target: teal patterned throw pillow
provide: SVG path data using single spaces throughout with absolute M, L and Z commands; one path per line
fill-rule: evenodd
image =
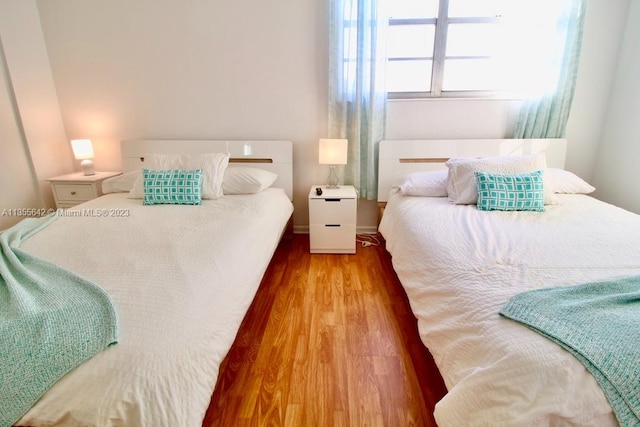
M 544 192 L 543 171 L 539 170 L 534 172 L 514 175 L 509 175 L 497 174 L 479 171 L 475 172 L 478 191 L 477 209 L 487 211 L 493 210 L 510 211 L 537 211 L 541 212 L 545 211 L 544 200 Z
M 201 205 L 201 200 L 202 177 L 203 175 L 202 169 L 192 170 L 157 170 L 143 169 L 143 205 L 172 204 Z

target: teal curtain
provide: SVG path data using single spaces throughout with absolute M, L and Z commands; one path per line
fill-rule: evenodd
M 385 69 L 386 63 L 385 46 L 385 34 L 388 21 L 383 10 L 383 1 L 373 0 L 330 0 L 329 82 L 328 138 L 344 138 L 348 140 L 349 151 L 347 164 L 344 170 L 344 182 L 354 185 L 359 191 L 360 197 L 372 200 L 377 199 L 377 162 L 379 142 L 384 138 L 386 113 Z
M 514 138 L 560 138 L 564 137 L 573 98 L 577 76 L 586 6 L 586 0 L 565 0 L 564 8 L 559 16 L 557 27 L 562 45 L 555 49 L 550 46 L 550 51 L 559 53 L 554 62 L 556 66 L 555 72 L 556 83 L 553 89 L 534 98 L 524 100 L 514 132 Z

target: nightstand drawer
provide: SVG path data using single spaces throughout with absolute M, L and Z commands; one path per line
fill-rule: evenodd
M 310 224 L 310 245 L 311 253 L 355 253 L 355 248 L 356 244 L 355 240 L 356 224 L 336 224 L 330 225 L 314 224 Z
M 81 184 L 54 184 L 54 188 L 56 200 L 76 202 L 88 201 L 96 197 L 93 191 L 93 186 L 89 184 L 85 185 Z
M 321 225 L 328 224 L 350 224 L 355 225 L 356 221 L 356 199 L 340 199 L 324 198 L 322 199 L 311 199 L 309 202 L 309 220 L 310 224 L 317 224 Z

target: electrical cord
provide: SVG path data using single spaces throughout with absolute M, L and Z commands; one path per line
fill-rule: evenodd
M 356 235 L 356 242 L 361 244 L 362 247 L 378 246 L 380 245 L 380 241 L 378 239 L 375 234 L 359 233 L 357 234 Z
M 356 233 L 356 243 L 360 243 L 362 247 L 379 246 L 380 242 L 376 236 L 376 233 Z M 354 187 L 356 194 L 356 198 L 358 209 L 359 207 L 359 200 L 360 192 L 358 187 Z

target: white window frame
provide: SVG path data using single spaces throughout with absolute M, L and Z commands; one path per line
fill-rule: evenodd
M 446 91 L 442 90 L 444 77 L 444 65 L 446 59 L 485 59 L 485 56 L 446 57 L 447 36 L 449 24 L 472 23 L 501 23 L 501 17 L 475 17 L 453 18 L 448 17 L 449 0 L 439 0 L 438 18 L 417 18 L 389 19 L 389 26 L 400 25 L 435 25 L 435 37 L 433 53 L 433 57 L 389 57 L 386 61 L 427 60 L 432 60 L 431 91 L 409 92 L 405 91 L 399 92 L 388 92 L 388 99 L 439 98 L 499 98 L 505 96 L 501 92 L 477 90 L 469 91 Z

